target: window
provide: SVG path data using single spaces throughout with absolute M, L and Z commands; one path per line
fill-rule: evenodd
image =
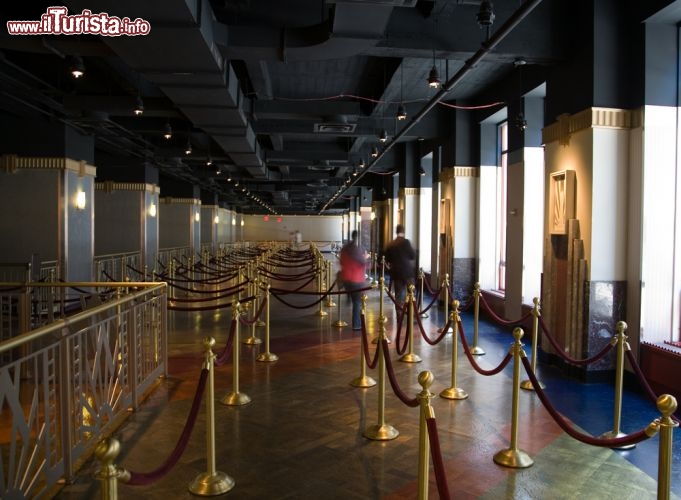
M 495 252 L 497 265 L 496 282 L 496 289 L 501 292 L 505 292 L 506 266 L 506 208 L 507 174 L 508 138 L 507 130 L 508 126 L 508 121 L 503 121 L 497 127 L 497 152 L 498 150 L 497 164 L 496 209 L 497 213 L 496 220 L 496 237 Z

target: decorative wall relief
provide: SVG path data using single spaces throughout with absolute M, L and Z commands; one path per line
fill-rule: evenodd
M 563 235 L 567 234 L 567 220 L 575 218 L 575 173 L 572 169 L 552 173 L 550 177 L 549 202 L 549 228 L 550 234 L 558 234 Z

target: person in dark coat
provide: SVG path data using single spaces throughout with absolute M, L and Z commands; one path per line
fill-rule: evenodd
M 358 230 L 353 230 L 351 236 L 351 240 L 343 246 L 340 252 L 340 279 L 342 280 L 344 288 L 350 292 L 350 296 L 352 303 L 352 330 L 361 330 L 361 294 L 360 290 L 365 286 L 365 272 L 367 260 L 367 255 L 363 248 L 359 245 L 358 239 Z
M 390 273 L 391 281 L 394 287 L 395 296 L 400 305 L 406 301 L 406 290 L 408 285 L 415 283 L 415 265 L 416 253 L 409 240 L 404 237 L 404 226 L 399 223 L 396 227 L 396 237 L 387 246 L 384 253 L 386 263 Z

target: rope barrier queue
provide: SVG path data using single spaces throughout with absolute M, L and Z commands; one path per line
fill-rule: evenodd
M 473 291 L 474 323 L 473 345 L 469 347 L 459 313 L 459 300 L 452 301 L 452 310 L 436 338 L 430 339 L 421 322 L 422 313 L 434 304 L 423 308 L 422 293 L 418 310 L 414 311 L 414 285 L 410 289 L 405 306 L 401 310 L 391 293 L 387 292 L 401 316 L 398 321 L 396 349 L 399 355 L 402 317 L 407 316 L 407 343 L 413 355 L 413 324 L 415 318 L 421 338 L 429 345 L 437 345 L 451 331 L 453 344 L 451 385 L 439 395 L 446 399 L 463 399 L 469 395 L 456 384 L 457 343 L 461 342 L 466 357 L 475 371 L 484 376 L 497 375 L 513 360 L 511 427 L 509 445 L 492 456 L 495 463 L 509 468 L 526 468 L 535 461 L 519 447 L 518 424 L 520 388 L 532 389 L 558 425 L 573 438 L 590 445 L 617 448 L 630 447 L 659 433 L 658 498 L 669 499 L 671 470 L 673 429 L 679 425 L 673 413 L 678 409 L 675 397 L 668 395 L 655 396 L 643 378 L 642 380 L 661 415 L 644 429 L 628 435 L 620 432 L 623 366 L 626 355 L 638 376 L 642 375 L 626 341 L 626 323 L 618 322 L 617 334 L 603 350 L 587 360 L 575 360 L 556 348 L 568 363 L 587 364 L 598 361 L 616 346 L 618 350 L 616 371 L 614 420 L 612 430 L 597 438 L 579 432 L 552 406 L 536 373 L 536 348 L 540 331 L 555 349 L 557 343 L 541 318 L 538 299 L 534 299 L 534 307 L 529 314 L 513 323 L 495 315 L 476 284 Z M 237 295 L 250 283 L 253 296 L 264 290 L 264 298 L 258 308 L 253 297 L 254 316 L 246 319 L 237 299 L 230 304 L 233 314 L 226 346 L 218 357 L 213 354 L 214 338 L 204 339 L 205 359 L 188 419 L 174 450 L 159 468 L 149 473 L 136 473 L 117 467 L 114 462 L 120 451 L 120 444 L 112 438 L 102 440 L 94 453 L 101 464 L 95 476 L 101 483 L 101 499 L 116 500 L 118 480 L 131 485 L 149 484 L 158 480 L 172 469 L 185 449 L 195 422 L 202 396 L 208 386 L 206 440 L 207 470 L 196 477 L 187 487 L 192 493 L 202 496 L 221 494 L 233 488 L 236 482 L 226 474 L 215 469 L 214 367 L 226 364 L 231 351 L 233 391 L 222 399 L 223 404 L 244 405 L 251 399 L 239 391 L 238 352 L 240 323 L 255 325 L 264 313 L 265 351 L 257 357 L 257 361 L 272 362 L 279 358 L 269 351 L 269 307 L 272 290 L 269 280 L 277 279 L 295 281 L 317 276 L 317 293 L 323 298 L 305 307 L 314 307 L 330 294 L 335 283 L 325 290 L 321 278 L 324 267 L 312 246 L 310 250 L 281 252 L 270 249 L 261 255 L 262 260 L 249 272 L 237 272 L 230 275 L 238 281 L 228 292 L 217 288 L 221 281 L 205 277 L 208 267 L 193 262 L 191 293 L 201 293 L 211 289 L 217 297 L 215 307 L 228 296 Z M 431 401 L 435 395 L 429 391 L 435 379 L 430 371 L 419 372 L 418 381 L 422 388 L 415 398 L 409 398 L 401 389 L 393 369 L 383 307 L 383 295 L 386 290 L 383 269 L 379 283 L 378 341 L 373 357 L 370 352 L 366 324 L 366 295 L 362 295 L 360 375 L 349 383 L 354 387 L 367 388 L 378 385 L 378 421 L 362 433 L 367 439 L 387 441 L 399 437 L 399 430 L 385 422 L 386 376 L 395 395 L 408 407 L 420 407 L 419 426 L 418 486 L 420 499 L 428 498 L 429 461 L 431 456 L 440 498 L 450 498 L 437 432 L 437 426 Z M 532 362 L 528 361 L 521 342 L 524 332 L 517 326 L 513 331 L 514 341 L 508 353 L 498 366 L 484 371 L 475 360 L 481 349 L 476 349 L 480 304 L 492 320 L 503 325 L 520 324 L 532 316 Z M 285 265 L 296 267 L 308 266 L 306 273 L 278 275 L 275 270 Z M 442 293 L 449 298 L 449 283 L 446 277 L 434 300 Z M 378 364 L 378 382 L 366 375 L 366 368 L 375 369 Z M 528 376 L 527 381 L 520 382 L 521 364 Z M 235 270 L 223 262 L 225 274 Z M 169 287 L 176 285 L 170 280 Z

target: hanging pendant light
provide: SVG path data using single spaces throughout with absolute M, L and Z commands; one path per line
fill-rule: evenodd
M 170 140 L 172 137 L 172 130 L 171 126 L 169 122 L 166 122 L 164 129 L 164 133 L 163 136 L 166 140 Z
M 143 101 L 140 95 L 138 94 L 136 99 L 136 103 L 133 112 L 136 116 L 141 116 L 144 112 L 144 106 Z
M 383 129 L 380 134 L 379 139 L 380 142 L 383 143 L 387 142 L 388 138 L 387 130 Z

